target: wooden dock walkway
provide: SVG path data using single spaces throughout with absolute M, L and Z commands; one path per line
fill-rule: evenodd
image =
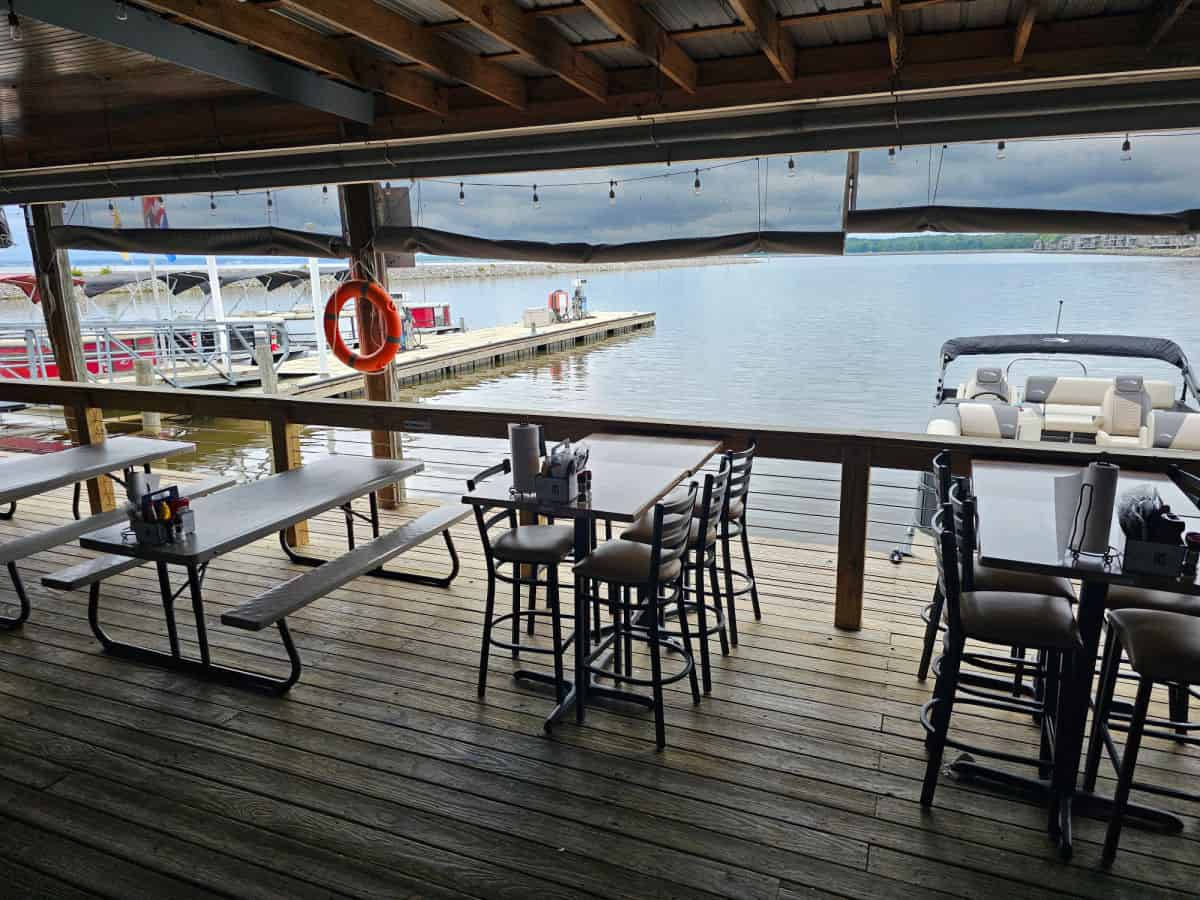
M 655 753 L 652 722 L 642 710 L 590 708 L 586 725 L 563 724 L 548 738 L 540 725 L 553 700 L 506 677 L 516 663 L 494 652 L 487 700 L 477 701 L 474 683 L 485 582 L 477 535 L 471 523 L 454 528 L 465 568 L 449 591 L 363 578 L 307 608 L 289 621 L 307 667 L 299 684 L 283 700 L 264 697 L 105 657 L 87 628 L 86 596 L 41 589 L 36 578 L 88 556 L 75 546 L 39 554 L 24 565 L 35 611 L 22 632 L 0 634 L 0 843 L 5 897 L 274 897 L 745 898 L 909 897 L 1194 896 L 1200 880 L 1200 835 L 1194 806 L 1164 800 L 1188 817 L 1184 835 L 1166 838 L 1128 828 L 1111 873 L 1098 867 L 1103 822 L 1079 820 L 1075 860 L 1061 864 L 1046 838 L 1042 809 L 947 780 L 928 815 L 917 803 L 924 763 L 916 711 L 929 690 L 914 679 L 932 568 L 918 559 L 897 567 L 873 554 L 868 561 L 865 622 L 857 634 L 833 629 L 831 547 L 810 548 L 760 536 L 754 545 L 765 613 L 759 623 L 743 608 L 740 647 L 727 657 L 714 654 L 714 692 L 695 708 L 680 684 L 668 691 L 668 749 Z M 215 562 L 205 579 L 211 639 L 232 662 L 280 658 L 268 635 L 232 633 L 217 623 L 223 610 L 294 572 L 274 541 L 266 540 Z M 142 567 L 105 584 L 105 614 L 113 628 L 148 641 L 164 639 L 154 570 Z M 1139 773 L 1162 782 L 1194 781 L 1200 762 L 1194 752 L 1158 744 L 1144 748 Z M 1029 723 L 982 711 L 957 719 L 973 738 L 1012 749 L 1035 737 Z M 64 520 L 70 498 L 62 491 L 20 505 L 15 521 L 0 523 L 4 537 Z M 341 514 L 312 522 L 317 549 L 334 549 L 342 532 Z M 443 548 L 434 542 L 401 560 L 431 571 L 443 565 Z M 179 616 L 185 646 L 193 634 Z
M 398 354 L 393 365 L 400 386 L 451 377 L 460 373 L 494 366 L 544 353 L 559 351 L 652 327 L 655 321 L 655 313 L 629 312 L 594 312 L 587 319 L 539 327 L 533 335 L 528 328 L 518 324 L 504 325 L 436 335 L 422 335 L 423 347 Z M 319 375 L 319 362 L 315 354 L 287 361 L 279 368 L 280 391 L 309 398 L 329 397 L 360 389 L 362 374 L 328 356 L 329 375 Z

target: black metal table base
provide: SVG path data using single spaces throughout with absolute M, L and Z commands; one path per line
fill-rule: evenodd
M 168 651 L 117 641 L 105 631 L 99 619 L 100 582 L 93 583 L 89 590 L 89 625 L 106 652 L 121 658 L 176 671 L 182 671 L 213 681 L 240 688 L 246 688 L 273 695 L 285 694 L 301 675 L 301 661 L 284 619 L 277 623 L 282 644 L 290 665 L 289 675 L 280 678 L 212 662 L 204 615 L 202 591 L 203 567 L 187 566 L 187 583 L 177 591 L 172 589 L 166 564 L 159 562 L 157 566 L 169 647 Z M 189 590 L 194 613 L 200 659 L 184 656 L 181 650 L 175 618 L 174 602 L 185 589 Z
M 15 563 L 11 562 L 6 565 L 18 599 L 19 609 L 17 615 L 12 617 L 0 616 L 0 630 L 12 630 L 21 626 L 29 617 L 31 610 L 30 602 L 17 567 Z

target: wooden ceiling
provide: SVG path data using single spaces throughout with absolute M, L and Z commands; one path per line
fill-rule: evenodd
M 130 0 L 129 10 L 145 9 L 181 28 L 204 32 L 376 95 L 373 122 L 363 124 L 176 65 L 167 54 L 139 52 L 37 21 L 37 3 L 17 4 L 22 40 L 13 42 L 0 33 L 0 166 L 7 170 L 177 155 L 317 146 L 370 139 L 391 140 L 745 106 L 817 98 L 843 98 L 985 83 L 1009 83 L 1066 76 L 1170 70 L 1200 65 L 1200 17 L 1187 0 L 871 0 L 847 6 L 847 0 L 674 0 L 670 2 L 507 0 Z M 121 12 L 120 0 L 95 0 L 98 7 Z

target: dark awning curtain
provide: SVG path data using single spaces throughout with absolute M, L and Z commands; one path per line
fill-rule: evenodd
M 1089 355 L 1160 359 L 1187 372 L 1188 362 L 1181 348 L 1173 341 L 1165 338 L 1095 334 L 1008 334 L 959 337 L 946 341 L 941 348 L 942 358 L 948 363 L 961 356 L 1019 353 Z
M 381 228 L 376 234 L 374 244 L 377 250 L 398 253 L 422 253 L 463 258 L 568 263 L 610 263 L 652 261 L 687 258 L 740 255 L 752 253 L 842 255 L 844 236 L 841 232 L 750 232 L 716 237 L 676 239 L 619 244 L 557 243 L 511 240 L 490 240 L 425 228 L 392 226 Z
M 175 254 L 280 256 L 333 258 L 348 256 L 348 251 L 341 237 L 273 227 L 206 229 L 115 229 L 78 226 L 59 226 L 51 229 L 51 239 L 56 247 L 66 249 Z
M 1200 230 L 1200 209 L 1161 214 L 1130 214 L 1093 211 L 943 206 L 926 206 L 883 209 L 853 210 L 847 216 L 847 232 L 860 234 L 883 233 L 891 234 L 924 232 L 963 233 L 1046 233 L 1152 235 L 1185 234 Z

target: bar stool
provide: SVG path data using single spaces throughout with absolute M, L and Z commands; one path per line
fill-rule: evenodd
M 964 568 L 961 582 L 963 591 L 1009 591 L 1062 597 L 1072 603 L 1076 601 L 1074 589 L 1068 579 L 1053 576 L 996 569 L 978 563 L 978 548 L 975 538 L 976 531 L 972 527 L 969 541 L 965 540 L 960 525 L 960 514 L 955 514 L 954 521 L 961 555 L 971 554 L 972 564 L 969 569 Z M 944 629 L 942 622 L 944 599 L 940 579 L 935 585 L 931 600 L 922 611 L 922 618 L 926 625 L 922 654 L 918 669 L 918 681 L 926 680 L 936 644 L 937 634 Z M 952 501 L 952 489 L 955 484 L 970 485 L 966 478 L 955 479 L 952 474 L 951 455 L 949 450 L 941 450 L 933 459 L 934 478 L 937 494 L 938 509 Z M 1013 692 L 1020 695 L 1024 672 L 1019 667 L 1014 679 Z M 1011 653 L 1016 660 L 1024 657 L 1024 648 L 1015 645 Z
M 516 510 L 475 505 L 475 513 L 484 552 L 488 582 L 480 656 L 478 696 L 485 695 L 490 646 L 511 650 L 513 659 L 518 659 L 521 651 L 553 656 L 554 677 L 528 670 L 516 670 L 515 677 L 554 685 L 557 699 L 560 703 L 570 687 L 564 676 L 563 653 L 575 638 L 574 632 L 563 639 L 562 619 L 574 620 L 574 615 L 560 613 L 558 567 L 573 551 L 574 535 L 571 527 L 552 525 L 518 525 Z M 521 622 L 526 621 L 532 636 L 534 620 L 547 616 L 551 619 L 552 647 L 546 648 L 520 644 Z M 494 613 L 497 582 L 512 584 L 513 612 L 496 617 Z M 512 472 L 510 461 L 506 460 L 482 471 L 467 481 L 468 492 L 473 492 L 478 484 L 493 476 Z M 548 610 L 536 610 L 535 592 L 538 585 L 545 585 Z M 495 628 L 510 622 L 512 641 L 502 641 L 494 635 Z M 530 604 L 528 610 L 521 607 L 521 585 L 530 586 Z M 506 529 L 493 540 L 491 531 L 502 524 Z M 538 569 L 545 569 L 545 581 L 538 581 Z M 530 567 L 528 576 L 521 575 L 522 565 Z M 503 566 L 511 567 L 507 575 L 500 570 Z
M 1103 749 L 1119 775 L 1103 851 L 1103 860 L 1107 865 L 1115 858 L 1132 788 L 1159 795 L 1200 802 L 1200 795 L 1133 781 L 1142 738 L 1149 735 L 1200 747 L 1200 737 L 1187 736 L 1191 731 L 1200 729 L 1200 724 L 1148 718 L 1149 706 L 1156 683 L 1171 687 L 1200 683 L 1200 618 L 1176 612 L 1141 609 L 1123 609 L 1108 612 L 1106 616 L 1108 627 L 1102 675 L 1090 739 L 1084 779 L 1084 791 L 1094 791 Z M 1115 711 L 1114 696 L 1123 655 L 1138 678 L 1138 690 L 1131 714 L 1124 716 Z M 1111 733 L 1115 730 L 1128 732 L 1124 750 L 1119 752 Z
M 961 554 L 952 520 L 954 509 L 948 502 L 935 514 L 933 522 L 938 571 L 944 598 L 947 624 L 943 654 L 934 665 L 936 680 L 932 699 L 921 708 L 921 723 L 927 734 L 927 764 L 921 798 L 924 807 L 932 804 L 945 747 L 965 750 L 972 754 L 1037 767 L 1042 775 L 1048 774 L 1053 764 L 1054 719 L 1062 673 L 1068 670 L 1074 653 L 1082 646 L 1070 602 L 1063 597 L 1010 591 L 962 591 L 959 566 L 968 571 L 973 564 L 973 554 Z M 947 736 L 955 704 L 1033 714 L 1041 725 L 1040 751 L 1037 759 L 967 744 Z M 993 691 L 977 689 L 959 677 L 962 663 L 993 670 L 1013 672 L 1033 668 L 1045 684 L 1041 700 L 998 696 Z M 992 645 L 1029 647 L 1041 651 L 1041 661 L 1032 664 L 1013 657 L 964 650 L 968 639 Z M 974 533 L 975 498 L 963 492 L 961 529 Z
M 738 638 L 735 601 L 737 597 L 749 593 L 751 597 L 755 620 L 762 620 L 748 535 L 747 510 L 751 474 L 757 442 L 752 442 L 745 450 L 738 452 L 728 451 L 722 456 L 721 471 L 728 470 L 729 483 L 724 506 L 717 524 L 721 548 L 725 586 L 724 596 L 726 601 L 729 639 L 733 646 L 738 646 Z M 740 536 L 744 571 L 739 571 L 733 567 L 730 545 L 732 539 Z M 741 579 L 741 586 L 734 590 L 734 577 Z M 696 515 L 701 511 L 699 506 Z
M 684 493 L 659 501 L 653 509 L 651 543 L 622 540 L 605 542 L 574 567 L 576 591 L 592 592 L 594 582 L 606 583 L 614 622 L 601 630 L 601 638 L 595 649 L 587 650 L 586 626 L 576 631 L 579 642 L 575 652 L 586 652 L 584 666 L 589 674 L 611 679 L 617 684 L 651 687 L 652 698 L 619 689 L 580 684 L 576 702 L 585 704 L 590 696 L 607 697 L 650 706 L 654 711 L 657 748 L 665 748 L 665 720 L 663 698 L 664 686 L 689 677 L 694 704 L 701 701 L 686 613 L 682 581 L 698 488 L 693 482 Z M 646 645 L 650 658 L 651 675 L 648 679 L 634 674 L 632 646 L 635 641 Z M 680 640 L 663 633 L 659 626 L 662 611 L 673 604 L 679 617 Z M 683 659 L 679 670 L 665 675 L 662 670 L 662 650 L 670 647 Z M 613 666 L 611 670 L 603 665 L 611 650 Z M 632 604 L 626 587 L 637 594 L 636 606 Z
M 692 523 L 683 573 L 683 593 L 694 598 L 684 603 L 684 610 L 696 612 L 697 620 L 703 693 L 710 693 L 712 685 L 709 646 L 709 638 L 714 634 L 719 635 L 722 655 L 729 654 L 729 644 L 718 581 L 717 554 L 718 524 L 725 510 L 731 469 L 724 465 L 717 474 L 706 474 Z M 649 512 L 620 534 L 622 539 L 650 545 L 653 539 L 653 514 Z M 705 598 L 705 573 L 709 575 L 712 603 Z M 680 631 L 665 632 L 674 637 L 682 636 Z M 710 614 L 713 618 L 713 625 L 707 624 Z M 689 577 L 694 578 L 694 585 L 689 585 Z

